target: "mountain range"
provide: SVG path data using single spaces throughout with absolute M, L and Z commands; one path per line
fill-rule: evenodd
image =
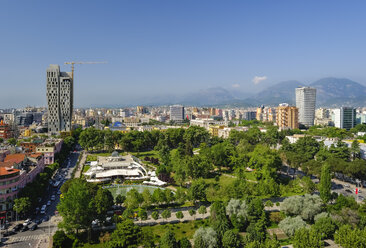
M 240 98 L 228 90 L 220 87 L 211 88 L 175 98 L 175 103 L 187 105 L 230 107 L 248 107 L 261 105 L 276 106 L 281 103 L 295 104 L 295 88 L 300 87 L 309 86 L 317 89 L 317 107 L 328 107 L 351 106 L 357 107 L 366 106 L 366 86 L 346 78 L 336 78 L 330 77 L 320 79 L 308 85 L 295 80 L 280 82 L 260 92 L 244 98 Z

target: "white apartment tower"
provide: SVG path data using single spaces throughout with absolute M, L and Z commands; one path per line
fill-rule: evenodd
M 315 113 L 316 97 L 316 90 L 315 88 L 307 87 L 302 87 L 300 88 L 296 88 L 296 106 L 298 109 L 299 123 L 307 127 L 313 126 L 314 124 Z
M 170 120 L 175 121 L 183 121 L 184 119 L 184 107 L 181 105 L 172 105 L 174 106 L 170 106 Z
M 47 92 L 48 114 L 48 129 L 49 133 L 53 134 L 57 134 L 62 131 L 71 131 L 72 125 L 73 99 L 73 81 L 70 73 L 66 72 L 60 72 L 60 68 L 59 65 L 50 65 L 47 70 Z

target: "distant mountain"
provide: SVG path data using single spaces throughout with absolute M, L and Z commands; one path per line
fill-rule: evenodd
M 317 89 L 317 106 L 329 107 L 350 106 L 358 107 L 359 106 L 366 106 L 366 87 L 358 83 L 348 79 L 342 78 L 334 78 L 331 77 L 327 78 L 323 78 L 308 85 Z M 297 81 L 287 81 L 285 82 L 281 82 L 272 86 L 267 89 L 260 92 L 253 97 L 245 99 L 247 103 L 259 106 L 262 104 L 271 106 L 275 106 L 281 103 L 295 104 L 295 89 L 298 87 L 308 86 Z
M 366 98 L 366 87 L 358 83 L 348 79 L 344 78 L 334 78 L 330 77 L 321 79 L 309 85 L 317 89 L 317 104 L 321 106 L 336 106 L 340 105 L 359 106 L 365 106 Z
M 177 103 L 191 105 L 199 105 L 197 106 L 206 105 L 213 105 L 231 102 L 235 100 L 235 97 L 227 90 L 221 87 L 215 87 L 211 88 L 205 89 L 193 93 L 187 94 L 181 97 L 178 97 L 177 102 Z
M 273 105 L 273 106 L 277 105 L 281 103 L 285 103 L 294 104 L 295 102 L 295 88 L 300 86 L 304 86 L 304 84 L 302 84 L 298 81 L 293 80 L 291 81 L 287 81 L 281 82 L 269 87 L 266 89 L 247 99 L 245 100 L 249 103 L 251 103 L 255 105 L 262 105 L 260 104 L 269 105 Z

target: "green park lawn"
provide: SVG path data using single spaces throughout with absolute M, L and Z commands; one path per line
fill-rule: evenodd
M 151 230 L 155 237 L 155 241 L 157 241 L 169 230 L 170 230 L 174 233 L 177 240 L 182 239 L 180 238 L 187 237 L 188 239 L 192 239 L 195 232 L 200 226 L 206 225 L 206 221 L 202 220 L 197 220 L 195 221 L 190 221 L 185 223 L 171 224 L 162 225 L 148 226 L 142 227 L 142 229 L 149 230 Z

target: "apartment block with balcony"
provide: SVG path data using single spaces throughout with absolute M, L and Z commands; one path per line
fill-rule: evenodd
M 288 104 L 280 104 L 277 108 L 277 122 L 276 120 L 277 125 L 281 130 L 286 129 L 294 129 L 299 128 L 298 117 L 298 110 L 297 108 L 293 106 L 289 106 Z

